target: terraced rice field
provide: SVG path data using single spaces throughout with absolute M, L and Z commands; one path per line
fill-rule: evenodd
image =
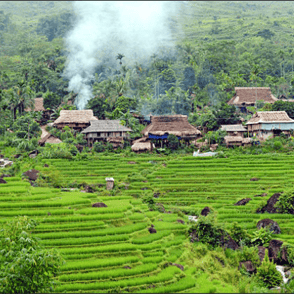
M 61 189 L 34 187 L 19 177 L 5 178 L 7 184 L 0 185 L 0 222 L 4 222 L 18 215 L 27 215 L 41 222 L 33 232 L 47 248 L 57 247 L 66 261 L 60 274 L 56 279 L 59 283 L 55 292 L 113 292 L 117 291 L 166 293 L 183 291 L 190 292 L 203 292 L 200 282 L 206 275 L 195 276 L 196 269 L 184 265 L 183 246 L 187 240 L 185 234 L 187 226 L 176 221 L 181 219 L 187 222 L 187 217 L 181 218 L 176 214 L 161 213 L 157 211 L 149 211 L 148 207 L 138 198 L 146 193 L 160 193 L 157 201 L 163 204 L 166 211 L 176 208 L 185 211 L 193 209 L 197 212 L 208 205 L 216 211 L 218 220 L 227 229 L 235 220 L 249 230 L 253 230 L 258 220 L 267 217 L 277 221 L 283 233 L 277 237 L 294 245 L 294 216 L 278 214 L 271 215 L 255 214 L 255 210 L 273 194 L 293 185 L 293 176 L 294 156 L 288 155 L 244 156 L 221 159 L 213 158 L 197 158 L 190 156 L 176 158 L 168 157 L 145 157 L 144 155 L 130 158 L 107 157 L 86 161 L 44 160 L 36 164 L 35 168 L 43 172 L 52 171 L 65 182 L 74 183 L 103 184 L 98 193 L 85 193 L 78 191 L 66 192 Z M 114 177 L 116 188 L 110 192 L 105 190 L 105 177 Z M 249 197 L 253 199 L 245 206 L 233 206 L 238 200 Z M 163 266 L 168 262 L 181 264 L 185 267 L 184 271 L 175 266 Z M 91 207 L 94 202 L 104 202 L 108 207 Z M 152 223 L 158 232 L 150 235 L 148 228 Z M 267 197 L 253 197 L 263 193 L 268 193 Z M 259 181 L 249 181 L 253 177 L 258 177 Z M 46 162 L 49 168 L 42 167 Z

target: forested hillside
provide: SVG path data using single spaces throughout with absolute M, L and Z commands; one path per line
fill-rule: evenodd
M 168 20 L 173 32 L 173 46 L 167 49 L 163 48 L 150 57 L 150 63 L 131 65 L 118 47 L 116 55 L 108 58 L 118 58 L 115 67 L 100 61 L 96 71 L 96 79 L 92 82 L 94 99 L 87 106 L 94 109 L 96 115 L 102 118 L 109 113 L 113 113 L 112 118 L 117 115 L 113 112 L 117 107 L 124 112 L 128 109 L 138 110 L 145 114 L 158 114 L 179 113 L 188 114 L 198 105 L 209 105 L 219 107 L 219 102 L 226 102 L 233 94 L 234 86 L 270 86 L 274 95 L 278 96 L 284 94 L 288 99 L 293 97 L 293 54 L 292 50 L 293 36 L 293 2 L 191 2 L 183 1 L 176 15 Z M 67 53 L 63 38 L 74 26 L 76 17 L 73 11 L 71 2 L 21 2 L 0 2 L 1 15 L 0 38 L 1 42 L 0 63 L 1 109 L 10 108 L 20 99 L 29 100 L 18 92 L 22 81 L 30 90 L 29 97 L 44 96 L 46 92 L 52 92 L 58 95 L 61 100 L 74 96 L 67 91 L 68 82 L 62 75 L 66 63 Z M 124 107 L 117 103 L 119 96 L 133 99 L 127 99 Z M 97 51 L 97 59 L 101 57 Z

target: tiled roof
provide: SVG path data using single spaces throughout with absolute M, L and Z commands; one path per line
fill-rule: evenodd
M 267 103 L 273 103 L 278 100 L 277 98 L 272 95 L 270 87 L 235 87 L 235 91 L 236 93 L 234 97 L 228 101 L 228 104 L 241 106 L 242 105 L 247 106 L 245 105 L 255 104 L 257 100 L 262 100 Z
M 101 132 L 124 132 L 131 131 L 133 130 L 120 124 L 120 120 L 96 120 L 94 121 L 90 121 L 91 125 L 89 127 L 82 131 L 82 133 Z
M 261 112 L 258 112 L 252 116 L 252 118 L 245 124 L 247 125 L 248 124 L 267 123 L 276 123 L 274 122 L 283 123 L 293 123 L 294 121 L 294 120 L 291 119 L 285 111 L 265 111 Z

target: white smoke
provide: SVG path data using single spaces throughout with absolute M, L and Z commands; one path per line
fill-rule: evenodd
M 101 1 L 94 2 L 78 1 L 74 1 L 73 4 L 75 13 L 77 17 L 77 21 L 72 31 L 70 31 L 65 39 L 66 45 L 69 52 L 67 63 L 63 74 L 65 78 L 69 79 L 69 90 L 78 93 L 76 104 L 78 109 L 84 109 L 88 100 L 92 98 L 91 82 L 94 78 L 95 69 L 101 63 L 103 59 L 108 58 L 111 65 L 115 66 L 115 58 L 119 53 L 125 56 L 123 60 L 131 64 L 136 61 L 141 62 L 145 60 L 155 53 L 162 46 L 171 46 L 171 33 L 169 27 L 168 20 L 176 11 L 176 7 L 179 2 L 137 1 L 111 1 L 107 2 Z

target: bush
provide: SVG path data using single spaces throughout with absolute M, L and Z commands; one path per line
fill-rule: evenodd
M 174 150 L 178 149 L 179 145 L 179 141 L 177 137 L 178 136 L 172 135 L 174 134 L 169 134 L 167 138 L 168 142 L 169 149 L 170 148 Z
M 263 246 L 267 247 L 268 246 L 270 241 L 272 240 L 272 234 L 274 233 L 267 228 L 262 228 L 257 231 L 253 232 L 253 236 L 251 240 L 252 245 Z
M 294 190 L 290 189 L 286 191 L 280 196 L 278 201 L 275 206 L 276 206 L 279 213 L 285 213 L 294 214 Z
M 255 268 L 261 264 L 260 259 L 258 255 L 258 249 L 257 247 L 253 247 L 243 246 L 240 252 L 240 261 L 251 261 L 253 265 Z
M 105 147 L 102 142 L 95 142 L 93 145 L 93 150 L 96 152 L 103 152 L 105 151 Z
M 230 234 L 233 240 L 234 239 L 238 244 L 239 245 L 250 245 L 251 241 L 250 235 L 248 234 L 246 230 L 241 227 L 238 223 L 234 222 L 233 225 L 232 229 L 230 230 Z
M 265 252 L 265 256 L 263 261 L 260 267 L 257 268 L 257 272 L 256 275 L 259 280 L 267 287 L 270 288 L 278 286 L 282 283 L 283 279 L 282 280 L 282 275 L 277 271 L 276 266 L 274 263 L 269 260 L 268 254 L 268 250 L 266 248 Z

